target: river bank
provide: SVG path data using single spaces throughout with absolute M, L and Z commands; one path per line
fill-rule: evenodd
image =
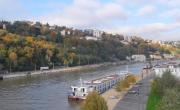
M 67 67 L 52 69 L 40 71 L 41 70 L 34 71 L 30 71 L 16 72 L 5 74 L 0 74 L 0 80 L 11 79 L 13 78 L 24 77 L 36 75 L 47 74 L 58 73 L 75 72 L 88 70 L 95 69 L 102 67 L 113 66 L 123 65 L 127 65 L 137 63 L 149 63 L 148 61 L 144 62 L 127 61 L 119 61 L 117 62 L 108 62 L 97 64 L 85 65 L 81 66 Z M 159 61 L 152 61 L 152 63 L 158 62 Z M 163 62 L 167 60 L 161 60 L 160 62 Z
M 102 67 L 112 66 L 123 65 L 137 63 L 135 62 L 122 61 L 118 62 L 109 62 L 97 64 L 87 65 L 80 66 L 70 67 L 66 67 L 53 69 L 40 71 L 41 70 L 36 71 L 32 71 L 16 72 L 8 74 L 0 74 L 0 80 L 10 79 L 13 78 L 24 77 L 34 75 L 46 74 L 59 73 L 73 72 L 82 71 L 96 69 Z

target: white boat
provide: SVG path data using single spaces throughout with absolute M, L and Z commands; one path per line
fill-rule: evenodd
M 78 100 L 82 100 L 86 99 L 86 97 L 89 93 L 93 91 L 97 91 L 99 94 L 103 93 L 114 86 L 118 82 L 121 80 L 123 80 L 127 75 L 128 77 L 128 72 L 122 72 L 119 74 L 114 74 L 110 75 L 95 79 L 87 81 L 82 81 L 82 79 L 80 79 L 80 84 L 76 86 L 71 86 L 71 92 L 68 97 L 69 100 L 73 100 L 77 101 Z

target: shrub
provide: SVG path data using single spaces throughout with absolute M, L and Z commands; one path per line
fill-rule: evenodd
M 130 86 L 130 84 L 137 82 L 136 81 L 136 77 L 134 75 L 130 75 L 128 76 L 123 80 L 119 81 L 117 85 L 116 86 L 116 90 L 118 91 L 122 91 Z
M 155 78 L 155 79 L 152 84 L 152 90 L 158 94 L 158 95 L 163 96 L 164 92 L 166 89 L 170 89 L 175 87 L 178 81 L 177 80 L 174 75 L 172 75 L 170 71 L 165 71 L 160 79 L 159 77 Z
M 126 80 L 130 83 L 135 83 L 136 81 L 136 77 L 134 75 L 131 75 L 127 76 Z
M 83 103 L 81 109 L 82 110 L 108 110 L 107 104 L 103 97 L 101 97 L 97 92 L 93 92 L 89 94 L 86 99 Z
M 176 89 L 167 89 L 165 92 L 164 96 L 163 96 L 161 101 L 158 105 L 157 110 L 179 110 L 180 108 L 180 92 Z

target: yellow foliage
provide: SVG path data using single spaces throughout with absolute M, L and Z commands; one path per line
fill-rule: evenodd
M 49 57 L 52 57 L 53 56 L 53 52 L 51 50 L 47 50 L 47 53 Z
M 134 75 L 130 75 L 128 76 L 123 80 L 122 80 L 119 82 L 118 83 L 116 86 L 116 90 L 118 91 L 122 91 L 130 86 L 131 84 L 136 82 L 136 77 Z
M 136 77 L 134 75 L 131 75 L 127 76 L 126 80 L 130 83 L 135 83 L 136 81 Z
M 25 46 L 27 47 L 24 47 L 25 52 L 26 52 L 25 56 L 29 57 L 27 58 L 32 58 L 34 52 L 34 48 L 29 47 Z
M 17 60 L 17 54 L 14 52 L 10 52 L 9 54 L 9 58 L 12 62 L 13 61 Z
M 8 43 L 12 42 L 13 38 L 13 36 L 9 35 L 5 35 L 7 36 L 2 37 L 3 42 Z
M 27 42 L 31 44 L 35 43 L 34 42 L 34 38 L 30 36 L 29 36 L 27 37 L 26 38 L 26 42 Z
M 40 41 L 36 41 L 36 46 L 41 47 L 39 48 L 49 49 L 53 49 L 54 48 L 54 44 L 53 46 L 52 44 L 47 42 L 48 41 L 41 40 Z
M 103 97 L 101 97 L 97 92 L 93 92 L 89 94 L 86 99 L 82 105 L 81 109 L 84 110 L 108 110 L 107 104 Z

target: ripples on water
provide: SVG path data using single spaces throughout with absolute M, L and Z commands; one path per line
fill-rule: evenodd
M 16 79 L 0 81 L 0 110 L 79 110 L 79 106 L 77 104 L 69 103 L 67 99 L 67 92 L 69 91 L 69 87 L 74 84 L 77 83 L 80 77 L 85 80 L 94 78 L 114 73 L 118 73 L 118 72 L 126 70 L 126 65 L 121 65 L 123 66 L 105 67 L 101 68 L 97 70 L 88 71 L 84 72 L 68 73 L 64 73 L 48 75 L 42 75 Z M 140 64 L 133 64 L 129 65 L 129 71 L 130 71 L 136 74 L 140 72 L 140 70 L 146 65 L 142 63 L 138 63 Z

